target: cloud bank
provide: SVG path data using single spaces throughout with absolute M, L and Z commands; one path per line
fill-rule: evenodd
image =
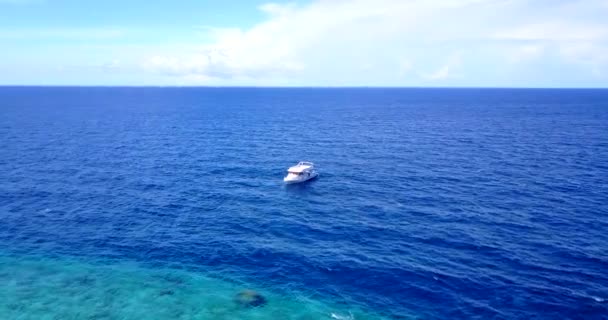
M 565 67 L 583 77 L 608 77 L 608 6 L 604 0 L 560 1 L 528 0 L 319 0 L 304 5 L 268 3 L 258 8 L 265 13 L 265 20 L 250 28 L 205 28 L 203 32 L 212 40 L 200 44 L 194 51 L 171 54 L 149 54 L 142 65 L 149 72 L 171 76 L 183 82 L 288 85 L 434 85 L 473 84 L 492 80 L 500 86 L 500 79 L 534 78 L 539 73 Z

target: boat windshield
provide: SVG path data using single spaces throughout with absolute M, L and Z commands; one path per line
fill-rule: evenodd
M 290 175 L 299 175 L 297 176 L 302 175 L 302 172 L 290 172 L 292 171 L 288 172 Z

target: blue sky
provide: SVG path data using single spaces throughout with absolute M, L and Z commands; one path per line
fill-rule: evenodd
M 273 2 L 251 0 L 235 1 L 203 0 L 151 1 L 4 0 L 0 0 L 0 85 L 113 85 L 312 86 L 450 86 L 517 87 L 608 87 L 608 0 L 320 0 Z

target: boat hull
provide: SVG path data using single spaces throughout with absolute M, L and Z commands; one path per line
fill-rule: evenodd
M 287 184 L 291 184 L 302 183 L 308 181 L 309 181 L 318 177 L 318 173 L 316 172 L 314 172 L 309 176 L 296 179 L 290 179 L 284 178 L 284 182 Z

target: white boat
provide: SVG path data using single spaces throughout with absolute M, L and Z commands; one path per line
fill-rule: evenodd
M 316 171 L 312 162 L 300 162 L 296 165 L 291 167 L 287 170 L 288 172 L 287 176 L 284 177 L 284 182 L 288 184 L 304 182 L 312 179 L 318 176 L 318 172 Z

